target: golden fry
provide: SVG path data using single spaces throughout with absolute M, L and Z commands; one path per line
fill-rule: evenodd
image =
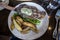
M 16 19 L 16 21 L 21 27 L 21 22 L 20 21 Z
M 26 34 L 30 31 L 28 30 L 24 30 L 26 31 L 21 31 L 22 34 Z
M 13 30 L 15 28 L 13 23 L 11 23 L 10 29 Z
M 14 22 L 15 27 L 18 31 L 22 31 L 22 30 L 21 26 L 17 23 L 15 19 L 13 19 L 13 24 Z
M 26 27 L 28 28 L 23 29 L 23 31 L 26 31 L 30 29 L 30 27 Z
M 34 28 L 35 30 L 35 25 L 34 25 L 31 23 L 27 22 L 23 22 L 23 26 L 24 25 L 28 27 Z
M 17 30 L 20 31 L 22 34 L 27 34 L 31 30 L 34 31 L 35 33 L 38 33 L 38 31 L 36 27 L 34 24 L 28 22 L 24 22 L 23 19 L 21 17 L 17 16 L 15 20 L 12 16 L 12 23 L 10 28 L 11 28 L 12 31 L 15 27 Z M 24 25 L 22 26 L 22 25 Z M 23 26 L 25 26 L 23 27 Z M 24 28 L 25 27 L 25 28 Z
M 21 22 L 22 24 L 23 20 L 21 17 L 17 16 L 16 19 L 20 22 Z
M 39 30 L 31 28 L 31 30 L 35 32 L 36 33 L 40 32 L 39 31 Z

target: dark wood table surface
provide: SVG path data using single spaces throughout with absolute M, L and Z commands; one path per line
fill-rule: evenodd
M 9 29 L 8 26 L 8 18 L 10 11 L 11 10 L 4 9 L 0 11 L 0 35 L 11 36 L 12 36 L 12 34 Z M 34 40 L 55 40 L 53 37 L 53 32 L 56 25 L 55 15 L 58 9 L 60 9 L 60 8 L 57 8 L 57 9 L 53 11 L 50 18 L 49 19 L 49 24 L 48 29 L 49 27 L 53 28 L 51 30 L 47 29 L 47 30 L 44 35 L 43 35 L 39 38 Z M 18 2 L 11 0 L 10 1 L 9 5 L 13 7 L 22 2 Z M 47 13 L 50 14 L 48 13 L 52 12 L 45 8 L 47 7 L 43 6 L 46 4 L 44 2 L 44 5 L 41 7 L 45 7 L 43 8 L 46 9 Z M 42 3 L 38 1 L 33 1 L 41 5 Z M 46 6 L 47 6 L 48 5 L 46 5 Z

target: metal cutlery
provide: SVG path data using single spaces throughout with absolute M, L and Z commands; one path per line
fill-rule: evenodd
M 53 38 L 57 38 L 55 39 L 58 40 L 58 29 L 59 25 L 58 27 L 60 16 L 60 10 L 58 10 L 55 17 L 56 19 L 56 23 L 57 21 L 56 26 L 53 33 Z

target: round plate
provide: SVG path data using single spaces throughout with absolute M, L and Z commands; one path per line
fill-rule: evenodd
M 14 10 L 11 11 L 9 16 L 8 19 L 8 24 L 9 28 L 13 35 L 14 35 L 18 38 L 23 39 L 35 39 L 41 37 L 46 31 L 48 27 L 49 21 L 47 13 L 44 9 L 44 8 L 37 4 L 33 2 L 23 2 L 25 3 L 18 4 L 15 8 L 19 7 L 21 4 L 26 4 L 32 6 L 34 6 L 41 11 L 45 11 L 46 13 L 45 17 L 41 20 L 41 23 L 37 25 L 37 27 L 39 31 L 39 33 L 35 33 L 32 31 L 31 31 L 27 34 L 23 34 L 18 31 L 16 30 L 18 29 L 14 29 L 13 32 L 10 28 L 11 22 L 11 15 L 12 17 L 15 12 Z
M 5 0 L 5 3 L 9 4 L 9 0 Z M 0 10 L 3 10 L 4 8 L 5 7 L 1 7 L 0 5 Z

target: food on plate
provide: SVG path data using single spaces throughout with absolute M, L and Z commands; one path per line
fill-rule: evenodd
M 15 28 L 13 23 L 11 23 L 10 29 L 13 30 Z
M 15 12 L 13 16 L 11 17 L 14 17 L 10 19 L 14 20 L 11 22 L 14 24 L 14 28 L 12 29 L 16 28 L 20 33 L 25 34 L 30 33 L 28 32 L 32 31 L 36 33 L 38 33 L 40 31 L 38 30 L 36 25 L 40 24 L 41 23 L 40 19 L 44 18 L 46 14 L 46 12 L 38 10 L 36 7 L 27 5 L 25 4 L 23 4 L 21 5 L 15 9 L 16 13 Z M 11 26 L 11 28 L 12 28 L 12 27 Z
M 16 14 L 14 14 L 11 18 L 12 23 L 14 24 L 14 28 L 15 28 L 20 32 L 24 34 L 30 33 L 29 32 L 30 30 L 35 31 L 33 32 L 38 33 L 38 30 L 35 24 L 33 23 L 31 23 L 35 21 L 35 18 L 32 22 L 29 22 L 27 19 L 25 22 L 24 18 L 19 15 L 18 14 L 17 12 Z M 25 18 L 28 19 L 29 19 L 29 18 Z M 31 19 L 32 18 L 30 18 L 30 19 Z
M 21 33 L 26 34 L 29 32 L 30 28 L 31 27 L 28 27 L 24 29 L 23 30 Z
M 32 28 L 30 29 L 36 33 L 37 33 L 39 32 L 40 31 L 36 29 L 38 28 L 34 29 Z
M 29 33 L 29 30 L 27 30 L 23 31 L 20 33 L 25 34 Z
M 29 31 L 30 29 L 30 27 L 26 27 L 28 28 L 23 29 L 23 31 Z
M 14 10 L 17 11 L 21 16 L 26 17 L 26 16 L 30 18 L 34 18 L 35 20 L 35 18 L 40 19 L 45 17 L 46 13 L 45 11 L 41 11 L 36 8 L 37 7 L 26 5 L 28 4 L 23 4 L 21 5 Z
M 28 21 L 32 23 L 33 24 L 39 24 L 41 22 L 37 19 L 29 18 L 23 18 L 24 21 Z
M 30 27 L 34 29 L 35 29 L 35 25 L 31 23 L 27 22 L 23 22 L 23 25 Z
M 21 8 L 21 13 L 28 15 L 31 15 L 32 14 L 32 10 L 27 8 Z
M 21 22 L 20 21 L 16 19 L 16 21 L 20 26 L 21 24 Z
M 12 21 L 10 28 L 12 31 L 15 27 L 14 26 L 13 20 L 13 17 L 11 17 L 11 21 Z
M 18 31 L 22 31 L 21 25 L 18 24 L 14 18 L 13 17 L 13 22 L 15 27 Z
M 16 18 L 19 22 L 23 23 L 23 19 L 18 16 Z

